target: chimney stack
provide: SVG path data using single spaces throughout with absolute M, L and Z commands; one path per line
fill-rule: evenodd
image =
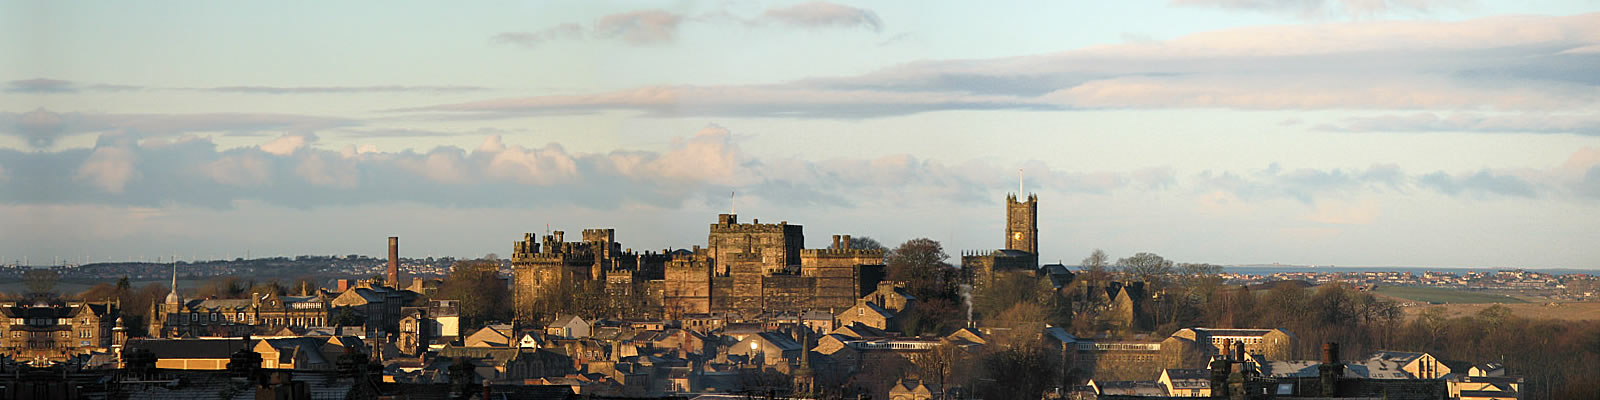
M 1344 375 L 1344 365 L 1339 360 L 1339 347 L 1337 342 L 1329 342 L 1324 344 L 1323 349 L 1323 363 L 1319 367 L 1319 372 L 1321 395 L 1325 397 L 1333 397 L 1339 394 L 1338 385 L 1338 379 Z
M 388 260 L 386 280 L 386 285 L 390 287 L 398 287 L 400 283 L 399 281 L 398 266 L 399 261 L 398 252 L 398 237 L 392 236 L 388 238 Z
M 851 248 L 851 235 L 842 235 L 842 248 L 847 250 Z
M 841 235 L 832 235 L 832 243 L 833 241 L 832 249 L 842 249 L 841 244 Z

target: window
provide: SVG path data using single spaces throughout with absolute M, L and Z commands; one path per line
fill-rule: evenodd
M 70 338 L 70 331 L 61 331 L 59 336 L 62 338 Z
M 213 321 L 213 322 L 218 320 L 219 314 L 215 312 L 214 312 L 210 314 L 210 320 Z
M 21 338 L 22 336 L 22 332 L 18 331 L 14 331 L 12 337 L 15 338 Z
M 198 322 L 200 319 L 197 313 L 191 311 L 190 316 L 190 322 Z

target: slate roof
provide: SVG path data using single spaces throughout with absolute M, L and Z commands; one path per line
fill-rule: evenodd
M 802 347 L 799 343 L 794 341 L 791 337 L 779 333 L 771 332 L 762 332 L 757 335 L 764 340 L 784 351 L 797 351 Z
M 124 348 L 131 349 L 145 349 L 150 351 L 159 359 L 225 359 L 230 357 L 233 352 L 249 346 L 246 339 L 239 338 L 221 339 L 160 339 L 141 338 L 128 340 Z

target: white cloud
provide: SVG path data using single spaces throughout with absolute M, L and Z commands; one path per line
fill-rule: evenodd
M 681 15 L 661 10 L 644 10 L 610 15 L 603 17 L 594 24 L 593 29 L 597 37 L 604 38 L 619 38 L 630 44 L 639 45 L 651 45 L 671 42 L 676 38 L 678 26 L 684 19 Z
M 75 135 L 105 133 L 117 133 L 140 137 L 148 137 L 189 134 L 200 132 L 218 132 L 228 134 L 254 134 L 264 132 L 289 132 L 306 134 L 315 130 L 358 125 L 358 121 L 347 118 L 305 115 L 261 113 L 119 114 L 88 112 L 57 112 L 41 108 L 26 113 L 0 112 L 0 134 L 8 134 L 24 138 L 34 147 L 48 147 L 61 138 Z
M 883 23 L 876 13 L 867 9 L 819 1 L 784 7 L 770 7 L 755 17 L 741 17 L 725 10 L 698 15 L 689 15 L 657 9 L 641 10 L 605 15 L 585 28 L 583 24 L 568 22 L 533 31 L 517 31 L 500 33 L 490 37 L 492 41 L 530 48 L 534 48 L 553 41 L 593 39 L 619 40 L 629 45 L 642 46 L 662 45 L 676 41 L 681 27 L 689 23 L 710 24 L 731 22 L 749 27 L 759 27 L 773 25 L 818 29 L 827 28 L 862 28 L 875 32 L 882 32 Z
M 1368 109 L 1476 112 L 1580 113 L 1600 107 L 1599 53 L 1582 50 L 1600 46 L 1600 12 L 1573 16 L 1504 16 L 1456 22 L 1416 21 L 1376 21 L 1239 28 L 1193 34 L 1173 39 L 1095 46 L 1042 55 L 970 60 L 938 60 L 911 63 L 857 76 L 827 77 L 763 85 L 701 86 L 657 86 L 588 94 L 541 96 L 438 105 L 410 110 L 456 113 L 450 117 L 483 118 L 624 110 L 655 116 L 702 116 L 820 118 L 871 118 L 947 110 L 1030 110 L 1208 108 L 1263 110 Z
M 266 184 L 271 181 L 272 176 L 271 165 L 262 155 L 245 153 L 224 155 L 216 160 L 209 163 L 202 169 L 204 173 L 218 183 L 243 187 L 252 187 Z
M 1600 137 L 1600 114 L 1503 114 L 1455 113 L 1442 116 L 1435 113 L 1415 113 L 1410 114 L 1394 114 L 1348 118 L 1337 124 L 1323 124 L 1316 127 L 1322 130 L 1352 132 L 1487 132 L 1510 133 L 1568 133 Z
M 1470 0 L 1172 0 L 1172 4 L 1182 6 L 1208 7 L 1289 14 L 1310 19 L 1318 19 L 1334 17 L 1350 17 L 1354 18 L 1371 17 L 1393 14 L 1427 14 L 1443 9 L 1451 9 L 1467 7 L 1476 3 Z
M 782 8 L 767 9 L 760 17 L 785 24 L 806 27 L 861 27 L 877 32 L 882 32 L 883 23 L 876 13 L 870 10 L 832 3 L 819 1 L 815 1 Z
M 133 151 L 125 147 L 102 147 L 94 150 L 83 164 L 78 168 L 76 178 L 86 180 L 105 192 L 116 193 L 123 192 L 129 182 L 139 176 L 139 172 L 134 169 L 137 157 Z
M 267 153 L 280 156 L 285 156 L 290 155 L 299 150 L 308 147 L 310 141 L 314 140 L 314 136 L 300 135 L 283 135 L 271 141 L 264 143 L 259 146 L 261 150 Z

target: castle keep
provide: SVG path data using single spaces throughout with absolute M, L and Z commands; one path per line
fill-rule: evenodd
M 709 228 L 707 247 L 670 251 L 637 253 L 616 243 L 614 229 L 584 229 L 582 241 L 567 242 L 559 230 L 536 241 L 533 234 L 525 234 L 524 240 L 515 243 L 512 259 L 517 309 L 528 309 L 540 300 L 538 294 L 561 288 L 557 285 L 603 284 L 608 298 L 643 298 L 645 308 L 672 318 L 684 314 L 736 311 L 748 317 L 763 313 L 841 310 L 853 306 L 856 299 L 874 290 L 883 277 L 883 250 L 850 249 L 848 236 L 834 236 L 833 246 L 822 249 L 804 249 L 803 226 L 780 222 L 776 224 L 741 223 L 735 214 L 721 214 Z

